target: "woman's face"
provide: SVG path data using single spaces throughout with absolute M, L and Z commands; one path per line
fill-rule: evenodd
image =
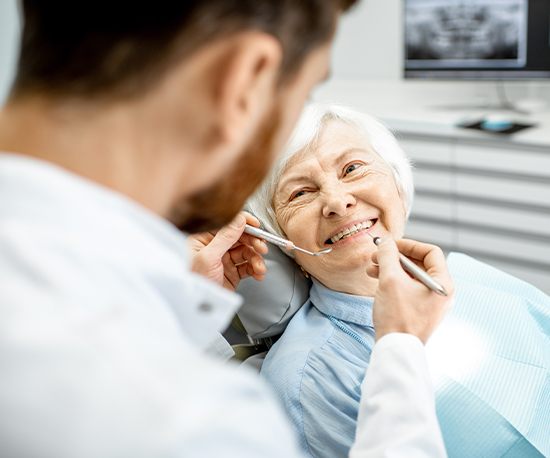
M 312 150 L 301 152 L 292 158 L 279 181 L 274 197 L 274 209 L 279 224 L 289 239 L 299 246 L 314 251 L 332 247 L 332 253 L 318 257 L 313 257 L 296 252 L 296 261 L 308 272 L 328 286 L 335 277 L 350 275 L 354 270 L 363 274 L 376 247 L 367 232 L 374 236 L 399 238 L 403 236 L 406 213 L 390 168 L 380 156 L 372 150 L 366 139 L 352 127 L 335 119 L 325 125 L 316 147 Z

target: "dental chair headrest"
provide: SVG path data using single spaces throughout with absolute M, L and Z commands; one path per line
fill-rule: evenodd
M 244 279 L 239 285 L 237 292 L 243 296 L 244 300 L 238 315 L 249 335 L 254 338 L 261 338 L 277 336 L 283 332 L 291 318 L 306 301 L 308 297 L 311 284 L 310 280 L 306 278 L 294 261 L 287 256 L 277 247 L 270 245 L 269 252 L 265 257 L 267 273 L 263 281 L 259 282 L 251 278 Z

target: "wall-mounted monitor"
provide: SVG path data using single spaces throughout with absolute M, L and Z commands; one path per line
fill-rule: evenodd
M 550 0 L 405 0 L 404 12 L 405 78 L 476 79 L 527 79 L 550 78 Z

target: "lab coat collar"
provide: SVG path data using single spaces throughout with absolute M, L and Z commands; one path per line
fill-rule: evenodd
M 335 317 L 335 318 L 362 326 L 373 327 L 372 313 L 373 298 L 369 297 L 359 296 L 336 291 L 325 286 L 314 278 L 310 293 L 310 299 L 314 306 L 323 314 Z
M 103 264 L 148 284 L 161 301 L 172 309 L 185 336 L 196 345 L 203 349 L 214 349 L 215 353 L 229 355 L 228 343 L 222 342 L 220 332 L 226 328 L 241 303 L 241 297 L 191 272 L 186 236 L 165 220 L 125 196 L 65 170 L 50 163 L 11 153 L 0 153 L 0 217 L 5 223 L 27 220 L 27 226 L 48 229 L 46 233 L 60 233 L 61 242 L 56 246 L 68 256 L 86 257 L 99 267 Z

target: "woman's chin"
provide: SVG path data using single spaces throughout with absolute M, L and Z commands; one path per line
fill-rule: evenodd
M 343 249 L 336 251 L 331 252 L 332 258 L 331 260 L 335 268 L 340 272 L 346 271 L 353 272 L 359 269 L 364 270 L 372 264 L 372 253 L 377 249 L 374 245 L 372 247 L 363 245 L 354 245 L 356 246 L 349 245 L 352 249 Z

